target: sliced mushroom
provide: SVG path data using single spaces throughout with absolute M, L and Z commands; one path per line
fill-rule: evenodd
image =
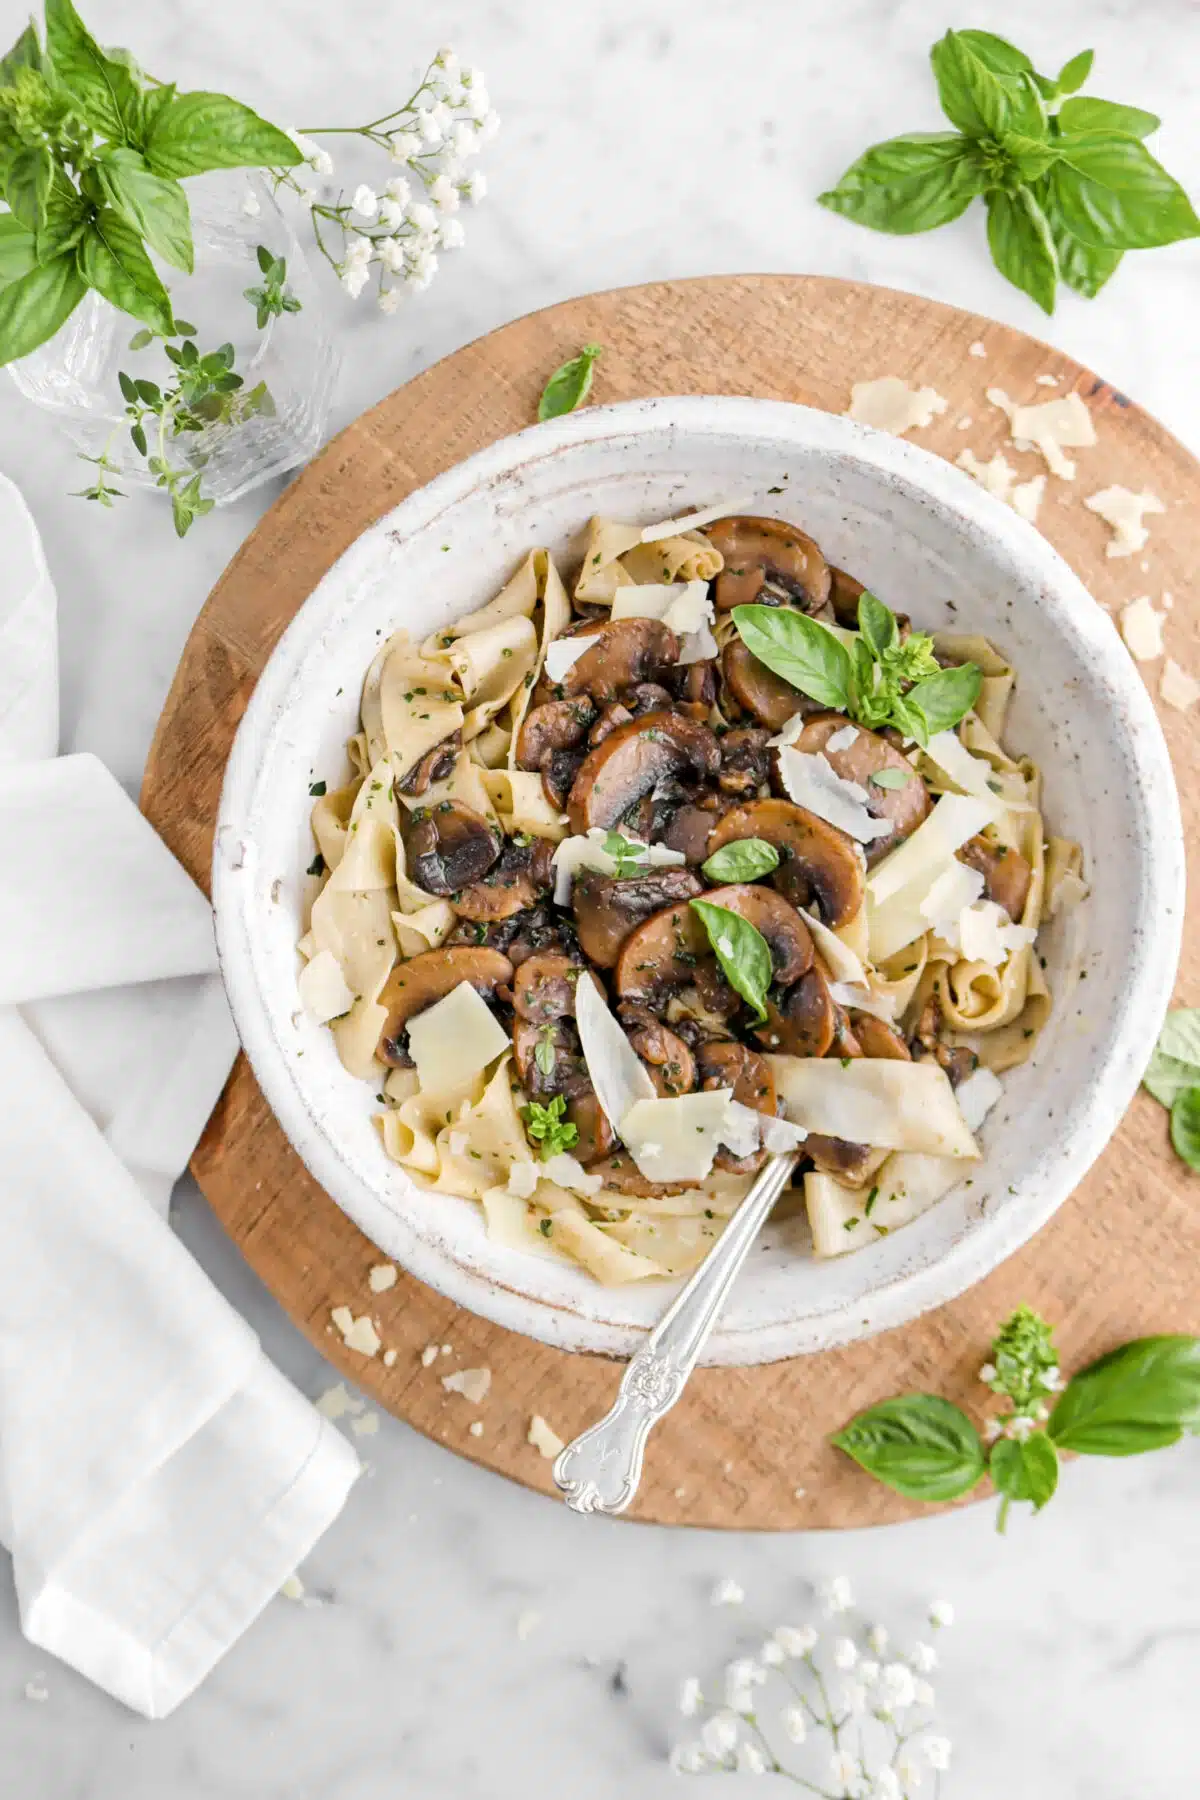
M 771 880 L 794 906 L 804 907 L 816 902 L 824 922 L 835 930 L 855 916 L 863 903 L 865 882 L 863 865 L 858 848 L 848 836 L 799 806 L 780 799 L 765 799 L 732 809 L 715 826 L 708 840 L 707 855 L 738 839 L 756 837 L 775 845 L 782 859 Z
M 689 866 L 696 866 L 704 862 L 709 854 L 709 838 L 718 819 L 731 808 L 734 802 L 718 793 L 708 793 L 691 800 L 686 800 L 672 810 L 668 819 L 653 839 L 683 854 Z
M 714 775 L 721 764 L 717 739 L 707 727 L 667 711 L 653 712 L 619 727 L 587 755 L 575 779 L 567 804 L 572 833 L 581 834 L 594 827 L 610 828 L 662 780 L 688 772 L 695 776 Z
M 633 717 L 640 718 L 651 712 L 671 709 L 673 703 L 672 694 L 666 687 L 655 681 L 641 681 L 624 690 L 621 696 L 622 702 Z
M 857 628 L 858 601 L 865 590 L 864 585 L 842 569 L 830 566 L 831 583 L 829 596 L 836 622 L 845 628 L 852 629 Z
M 799 912 L 775 889 L 747 883 L 738 883 L 710 890 L 704 897 L 706 901 L 736 914 L 754 927 L 766 941 L 772 957 L 772 983 L 781 987 L 790 987 L 813 966 L 814 952 L 811 934 Z
M 851 1011 L 850 1025 L 864 1057 L 871 1058 L 912 1061 L 911 1053 L 903 1036 L 887 1023 L 873 1015 L 860 1011 Z
M 826 980 L 814 965 L 797 984 L 778 997 L 769 993 L 767 1000 L 768 1021 L 753 1033 L 765 1049 L 783 1054 L 805 1057 L 823 1057 L 834 1043 L 838 1025 L 838 1009 L 830 994 Z
M 517 768 L 528 771 L 540 770 L 554 752 L 573 749 L 582 744 L 596 716 L 596 708 L 588 696 L 582 695 L 572 700 L 552 700 L 533 708 L 526 716 L 518 733 L 515 759 Z
M 622 702 L 614 702 L 604 708 L 588 734 L 588 746 L 593 747 L 602 742 L 619 726 L 630 722 L 635 715 Z
M 560 952 L 549 951 L 532 955 L 517 968 L 512 984 L 513 1006 L 518 1016 L 539 1025 L 561 1018 L 574 1019 L 577 981 L 581 978 L 581 966 Z
M 704 925 L 686 900 L 656 912 L 626 938 L 616 963 L 615 985 L 621 1001 L 641 1001 L 657 1011 L 671 992 L 694 983 L 701 964 L 712 955 Z
M 554 845 L 543 838 L 523 845 L 507 838 L 498 861 L 482 880 L 456 894 L 452 903 L 455 912 L 462 918 L 474 921 L 500 921 L 528 909 L 553 886 L 552 860 Z
M 400 790 L 409 795 L 418 796 L 425 793 L 434 782 L 444 779 L 452 773 L 458 753 L 462 746 L 462 733 L 459 729 L 429 750 L 397 784 Z
M 727 611 L 737 605 L 752 602 L 777 605 L 798 602 L 807 613 L 820 612 L 829 597 L 831 573 L 817 544 L 800 530 L 780 520 L 746 516 L 732 516 L 705 527 L 705 535 L 724 558 L 725 566 L 716 579 L 714 600 L 718 611 Z
M 461 920 L 446 941 L 447 947 L 479 946 L 501 951 L 516 968 L 530 956 L 546 950 L 563 950 L 570 955 L 576 948 L 573 923 L 546 903 L 540 902 L 502 920 L 492 921 Z
M 705 718 L 717 699 L 717 667 L 715 661 L 707 660 L 679 666 L 673 673 L 673 686 L 676 697 L 682 704 L 703 706 Z
M 678 636 L 659 620 L 632 616 L 601 626 L 598 633 L 590 623 L 563 635 L 568 636 L 584 634 L 597 638 L 567 671 L 560 684 L 550 684 L 544 674 L 533 693 L 534 706 L 553 699 L 570 699 L 585 693 L 602 705 L 620 696 L 622 691 L 643 682 L 651 681 L 677 663 L 681 644 Z
M 576 1126 L 577 1140 L 571 1147 L 571 1154 L 585 1167 L 596 1163 L 598 1159 L 608 1156 L 616 1144 L 616 1136 L 593 1091 L 570 1099 L 566 1111 L 567 1120 Z
M 766 783 L 769 771 L 768 732 L 763 728 L 737 728 L 720 738 L 721 768 L 716 781 L 723 792 L 744 799 L 757 795 L 758 789 Z
M 569 794 L 587 753 L 584 748 L 574 750 L 563 750 L 552 752 L 541 768 L 542 787 L 550 804 L 559 812 L 565 808 Z
M 978 1055 L 965 1046 L 950 1046 L 940 1036 L 943 1022 L 941 1008 L 936 996 L 931 994 L 924 1005 L 914 1030 L 911 1047 L 915 1061 L 931 1056 L 945 1072 L 952 1086 L 956 1087 L 974 1071 L 979 1062 Z
M 850 1142 L 839 1138 L 810 1134 L 804 1144 L 804 1149 L 818 1168 L 850 1187 L 864 1187 L 885 1161 L 889 1152 Z
M 502 837 L 480 813 L 458 801 L 444 800 L 428 808 L 416 808 L 402 827 L 409 874 L 413 881 L 428 892 L 443 896 L 455 894 L 483 878 L 501 854 Z
M 571 1019 L 559 1018 L 540 1023 L 518 1016 L 513 1021 L 514 1062 L 526 1095 L 542 1103 L 558 1095 L 570 1100 L 592 1095 L 591 1081 L 583 1057 L 577 1032 Z
M 809 755 L 823 753 L 838 777 L 860 784 L 868 794 L 867 809 L 873 817 L 885 820 L 893 827 L 888 836 L 875 839 L 865 847 L 869 867 L 914 832 L 932 810 L 927 787 L 903 754 L 881 735 L 857 725 L 855 741 L 844 749 L 829 751 L 828 740 L 848 725 L 845 716 L 834 712 L 823 712 L 806 719 L 794 748 Z M 870 778 L 887 770 L 903 777 L 903 785 L 896 787 L 881 786 Z
M 627 1153 L 619 1152 L 602 1161 L 592 1161 L 589 1172 L 602 1178 L 605 1186 L 630 1198 L 662 1198 L 686 1191 L 695 1184 L 688 1182 L 658 1183 L 644 1177 Z
M 449 994 L 465 980 L 483 997 L 490 998 L 513 977 L 513 964 L 506 955 L 491 949 L 480 947 L 441 948 L 422 953 L 396 966 L 383 987 L 379 1002 L 388 1012 L 376 1054 L 389 1066 L 412 1066 L 404 1040 L 409 1020 Z
M 957 853 L 960 860 L 984 875 L 986 897 L 1001 906 L 1014 921 L 1019 921 L 1024 911 L 1032 875 L 1031 865 L 1020 852 L 1010 847 L 991 843 L 981 835 L 969 840 Z
M 632 931 L 646 919 L 665 908 L 703 894 L 703 883 L 686 869 L 656 869 L 645 874 L 622 879 L 609 878 L 594 870 L 580 870 L 572 890 L 572 906 L 581 948 L 591 963 L 604 969 L 615 966 L 622 946 Z
M 762 725 L 777 733 L 797 713 L 803 715 L 820 710 L 818 703 L 808 698 L 771 670 L 754 655 L 740 638 L 733 638 L 725 647 L 721 656 L 721 672 L 725 688 L 739 709 L 752 715 Z
M 777 1099 L 774 1081 L 766 1061 L 745 1045 L 727 1040 L 715 1040 L 704 1044 L 697 1055 L 703 1089 L 730 1088 L 735 1101 L 773 1117 L 777 1111 Z M 763 1148 L 741 1159 L 725 1148 L 720 1148 L 715 1159 L 717 1166 L 734 1173 L 754 1173 L 764 1164 L 768 1152 Z
M 635 1003 L 623 1005 L 620 1010 L 620 1017 L 627 1030 L 631 1044 L 646 1067 L 660 1097 L 671 1098 L 690 1092 L 696 1085 L 696 1064 L 690 1049 L 682 1039 L 669 1029 L 646 1007 Z

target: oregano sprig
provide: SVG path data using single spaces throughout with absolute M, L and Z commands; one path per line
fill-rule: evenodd
M 1127 250 L 1151 248 L 1200 234 L 1200 222 L 1185 191 L 1144 146 L 1161 121 L 1141 109 L 1077 94 L 1092 69 L 1090 49 L 1071 58 L 1053 79 L 1040 75 L 1024 52 L 991 32 L 969 29 L 947 32 L 930 52 L 940 103 L 955 131 L 904 135 L 870 147 L 846 172 L 836 186 L 818 197 L 821 204 L 871 229 L 900 234 L 928 231 L 958 218 L 977 197 L 986 203 L 989 248 L 998 270 L 1051 314 L 1059 281 L 1090 299 L 1107 283 Z

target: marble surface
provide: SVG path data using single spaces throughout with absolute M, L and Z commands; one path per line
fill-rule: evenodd
M 938 1680 L 940 1723 L 957 1744 L 946 1800 L 1142 1800 L 1194 1791 L 1200 1771 L 1190 1713 L 1200 1659 L 1199 1444 L 1138 1460 L 1072 1466 L 1050 1511 L 996 1539 L 990 1507 L 870 1534 L 764 1537 L 691 1533 L 580 1519 L 470 1467 L 388 1419 L 364 1447 L 371 1469 L 304 1572 L 313 1606 L 279 1600 L 190 1703 L 162 1725 L 139 1721 L 22 1642 L 9 1593 L 0 1594 L 0 1732 L 6 1790 L 58 1800 L 390 1800 L 411 1794 L 434 1800 L 649 1799 L 673 1791 L 664 1759 L 678 1677 L 711 1674 L 736 1648 L 738 1620 L 705 1598 L 716 1576 L 737 1574 L 759 1623 L 803 1617 L 808 1582 L 844 1571 L 873 1615 L 911 1629 L 932 1594 L 953 1598 L 960 1614 Z M 1132 257 L 1097 304 L 1066 298 L 1050 322 L 992 272 L 976 214 L 930 238 L 892 239 L 863 232 L 816 208 L 812 198 L 872 138 L 938 125 L 925 50 L 961 13 L 937 0 L 763 0 L 750 11 L 707 0 L 467 0 L 322 7 L 309 0 L 183 0 L 153 10 L 136 0 L 93 0 L 87 13 L 103 40 L 130 43 L 154 72 L 236 92 L 280 120 L 353 118 L 391 102 L 416 57 L 446 40 L 484 68 L 505 128 L 485 157 L 493 195 L 467 219 L 468 245 L 405 315 L 389 320 L 333 295 L 346 353 L 335 425 L 463 342 L 520 313 L 596 287 L 722 270 L 823 271 L 895 285 L 995 315 L 1064 346 L 1151 409 L 1200 450 L 1200 363 L 1194 353 L 1200 245 Z M 44 535 L 63 610 L 64 748 L 96 750 L 132 789 L 186 632 L 212 583 L 273 494 L 269 489 L 203 522 L 181 547 L 160 507 L 141 497 L 106 515 L 64 497 L 80 474 L 49 422 L 0 389 L 0 467 L 19 478 Z M 1200 118 L 1194 104 L 1200 13 L 1184 0 L 1066 0 L 1059 6 L 979 1 L 968 21 L 1006 32 L 1050 68 L 1087 43 L 1097 48 L 1095 90 L 1163 113 L 1160 155 L 1194 190 L 1200 186 Z M 330 1377 L 224 1239 L 187 1182 L 176 1196 L 179 1230 L 288 1372 L 314 1396 Z

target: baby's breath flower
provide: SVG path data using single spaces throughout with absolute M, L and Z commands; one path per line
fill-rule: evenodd
M 984 1421 L 982 1433 L 985 1442 L 992 1443 L 1004 1435 L 1005 1423 L 1000 1416 L 991 1416 Z
M 877 1655 L 885 1654 L 889 1641 L 889 1634 L 886 1628 L 880 1624 L 874 1624 L 867 1633 L 867 1642 L 870 1649 Z
M 857 1664 L 859 1657 L 858 1649 L 853 1640 L 847 1637 L 842 1637 L 835 1640 L 832 1651 L 832 1657 L 835 1665 L 839 1670 L 846 1671 L 852 1670 Z
M 724 1678 L 724 1694 L 725 1704 L 732 1712 L 742 1715 L 753 1714 L 756 1705 L 754 1688 L 766 1680 L 766 1671 L 747 1657 L 733 1660 L 726 1668 Z
M 455 51 L 451 47 L 443 46 L 436 52 L 435 63 L 447 79 L 452 79 L 460 73 L 460 61 Z
M 400 206 L 405 207 L 409 204 L 412 194 L 411 183 L 407 177 L 398 176 L 389 179 L 383 189 L 385 195 Z
M 1004 1435 L 1020 1442 L 1026 1441 L 1037 1428 L 1037 1421 L 1032 1417 L 1021 1415 L 1013 1415 L 1008 1418 L 1004 1425 Z
M 489 141 L 499 129 L 501 122 L 500 115 L 494 109 L 490 109 L 483 119 L 479 121 L 479 140 L 481 144 Z
M 716 1758 L 723 1758 L 736 1747 L 739 1734 L 739 1721 L 732 1713 L 721 1712 L 711 1716 L 704 1724 L 701 1730 L 701 1743 L 708 1754 Z
M 385 195 L 379 200 L 378 216 L 380 225 L 389 232 L 394 232 L 405 223 L 405 208 L 403 204 Z
M 919 1679 L 914 1682 L 914 1700 L 916 1705 L 926 1708 L 932 1708 L 935 1702 L 935 1692 L 931 1684 L 927 1680 Z
M 394 236 L 381 236 L 374 239 L 374 250 L 377 259 L 390 273 L 403 274 L 406 263 L 404 241 Z
M 912 1705 L 915 1699 L 915 1679 L 911 1670 L 906 1664 L 895 1662 L 883 1666 L 880 1683 L 885 1707 L 888 1711 L 902 1710 Z
M 406 163 L 421 152 L 423 145 L 422 135 L 415 130 L 405 130 L 390 134 L 388 141 L 391 160 L 397 163 Z
M 318 191 L 312 186 L 297 182 L 293 190 L 300 203 L 311 208 L 318 201 Z
M 437 271 L 438 265 L 438 258 L 432 251 L 422 250 L 411 260 L 405 279 L 407 284 L 419 292 L 430 285 Z
M 848 1579 L 843 1576 L 835 1576 L 821 1585 L 818 1591 L 818 1597 L 822 1610 L 826 1617 L 832 1617 L 849 1610 L 854 1604 L 852 1591 Z
M 698 1678 L 689 1675 L 681 1684 L 678 1700 L 679 1711 L 686 1716 L 695 1716 L 700 1708 L 702 1700 L 702 1690 Z
M 425 233 L 433 233 L 437 228 L 438 223 L 437 216 L 432 207 L 423 202 L 417 202 L 409 205 L 406 212 L 407 221 L 417 230 Z
M 468 111 L 475 119 L 480 120 L 484 119 L 490 110 L 490 99 L 486 89 L 481 85 L 471 85 L 466 104 Z
M 766 1758 L 758 1745 L 748 1740 L 743 1740 L 738 1747 L 736 1765 L 739 1772 L 754 1774 L 764 1774 L 767 1770 Z
M 840 1693 L 841 1710 L 852 1716 L 859 1716 L 866 1710 L 867 1696 L 866 1689 L 860 1681 L 846 1681 L 841 1684 Z
M 460 194 L 446 174 L 440 174 L 429 186 L 429 195 L 434 205 L 442 212 L 451 213 L 458 211 L 460 203 Z
M 480 171 L 473 171 L 462 184 L 461 191 L 471 205 L 476 205 L 487 195 L 487 179 Z
M 777 1628 L 773 1635 L 785 1655 L 791 1658 L 799 1659 L 809 1654 L 818 1642 L 818 1634 L 812 1626 L 795 1627 L 783 1625 Z
M 734 1578 L 729 1577 L 719 1580 L 710 1592 L 710 1605 L 717 1606 L 739 1605 L 744 1602 L 745 1594 L 741 1585 Z
M 453 155 L 463 160 L 477 153 L 479 146 L 479 132 L 476 124 L 469 120 L 460 120 L 453 127 L 449 135 L 448 142 Z
M 365 218 L 374 218 L 378 210 L 379 202 L 375 191 L 366 183 L 358 185 L 351 204 L 354 211 Z
M 923 1764 L 911 1748 L 906 1747 L 900 1753 L 896 1761 L 896 1772 L 904 1787 L 910 1789 L 920 1786 L 925 1772 Z
M 1058 1366 L 1052 1365 L 1041 1372 L 1041 1384 L 1047 1391 L 1054 1392 L 1061 1390 L 1065 1385 L 1065 1381 Z
M 996 1381 L 997 1373 L 995 1365 L 989 1362 L 984 1364 L 980 1369 L 978 1375 L 980 1382 L 990 1387 Z
M 955 1610 L 952 1603 L 944 1600 L 935 1600 L 930 1603 L 928 1615 L 931 1624 L 936 1628 L 949 1629 L 955 1622 Z
M 937 1772 L 945 1772 L 950 1766 L 952 1747 L 950 1740 L 944 1737 L 935 1735 L 927 1735 L 920 1740 L 920 1746 L 930 1767 Z
M 870 1686 L 878 1680 L 880 1673 L 880 1666 L 877 1661 L 870 1659 L 862 1659 L 858 1666 L 858 1677 L 863 1684 Z
M 372 258 L 374 247 L 372 239 L 367 236 L 355 233 L 347 233 L 344 246 L 344 260 L 349 267 L 365 267 Z
M 403 300 L 403 290 L 398 288 L 392 288 L 381 291 L 378 298 L 378 306 L 380 311 L 388 315 L 394 314 L 399 308 Z
M 804 1743 L 807 1737 L 807 1718 L 802 1706 L 795 1704 L 784 1709 L 780 1716 L 781 1725 L 787 1737 L 794 1743 Z
M 848 1791 L 852 1791 L 861 1778 L 861 1766 L 855 1756 L 844 1750 L 836 1750 L 830 1758 L 829 1769 L 834 1780 L 840 1782 Z
M 927 1674 L 933 1671 L 938 1665 L 938 1653 L 932 1645 L 919 1641 L 913 1644 L 910 1650 L 908 1659 L 914 1668 L 922 1674 Z
M 758 1655 L 760 1662 L 769 1667 L 779 1667 L 785 1662 L 785 1652 L 776 1639 L 772 1638 L 765 1641 L 760 1648 Z
M 340 275 L 341 284 L 345 291 L 353 298 L 359 297 L 369 280 L 369 270 L 360 264 L 350 264 L 343 268 Z
M 672 1770 L 677 1773 L 690 1774 L 699 1774 L 708 1766 L 708 1759 L 702 1744 L 693 1742 L 674 1745 L 669 1756 L 669 1763 Z
M 871 1792 L 872 1800 L 902 1800 L 902 1791 L 900 1778 L 896 1770 L 889 1766 L 884 1766 L 878 1770 L 874 1777 Z

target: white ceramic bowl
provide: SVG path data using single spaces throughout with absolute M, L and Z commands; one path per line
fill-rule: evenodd
M 303 873 L 311 858 L 309 781 L 339 778 L 366 668 L 384 634 L 403 625 L 417 638 L 492 597 L 530 546 L 547 545 L 568 564 L 592 512 L 646 522 L 734 498 L 801 524 L 837 562 L 924 627 L 986 632 L 1019 671 L 1008 738 L 1043 766 L 1047 814 L 1055 830 L 1081 840 L 1093 896 L 1045 936 L 1054 1011 L 1031 1063 L 1012 1073 L 983 1133 L 986 1161 L 931 1211 L 885 1240 L 839 1260 L 813 1261 L 801 1219 L 768 1228 L 707 1348 L 710 1363 L 755 1363 L 820 1349 L 897 1325 L 958 1294 L 1028 1239 L 1067 1197 L 1109 1138 L 1134 1091 L 1170 995 L 1184 910 L 1182 829 L 1167 750 L 1140 677 L 1107 617 L 1044 538 L 961 473 L 921 449 L 832 415 L 789 404 L 737 398 L 664 398 L 589 409 L 498 442 L 409 497 L 344 554 L 302 608 L 266 666 L 238 734 L 225 779 L 213 874 L 218 941 L 235 1021 L 257 1077 L 288 1137 L 320 1184 L 384 1253 L 452 1300 L 505 1326 L 562 1347 L 628 1355 L 674 1291 L 660 1282 L 606 1290 L 577 1268 L 492 1245 L 474 1203 L 419 1191 L 384 1154 L 373 1123 L 374 1091 L 342 1070 L 329 1033 L 299 1013 L 296 986 Z

